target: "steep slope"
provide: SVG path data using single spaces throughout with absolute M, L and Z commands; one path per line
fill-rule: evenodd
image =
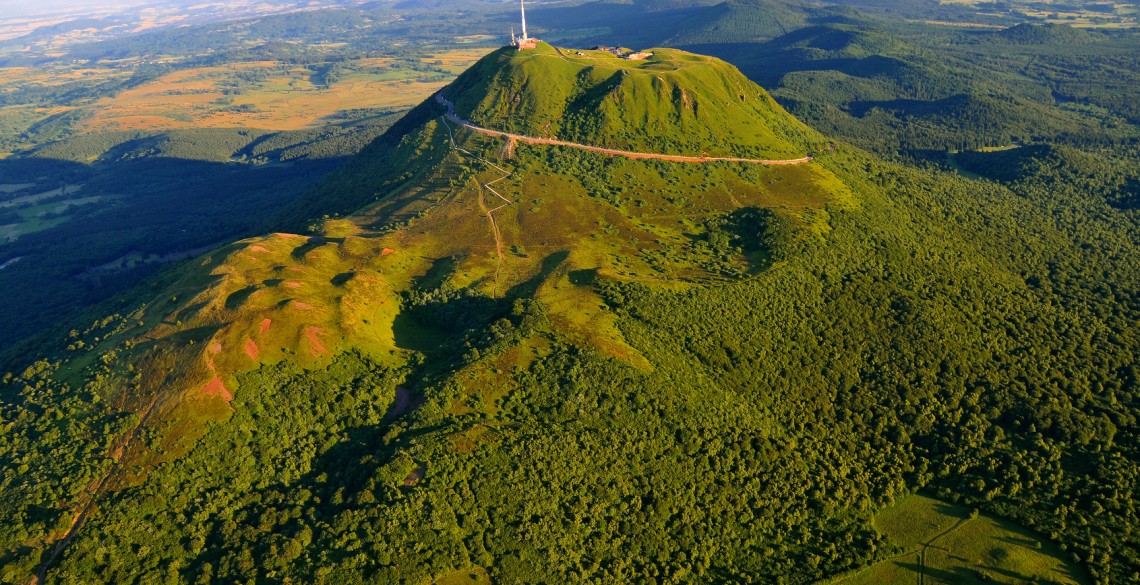
M 415 110 L 319 188 L 280 213 L 281 223 L 307 226 L 312 216 L 354 212 L 347 219 L 316 222 L 313 236 L 282 233 L 245 240 L 215 251 L 138 303 L 67 340 L 72 357 L 44 371 L 15 379 L 17 386 L 35 376 L 81 386 L 99 398 L 100 413 L 134 412 L 110 441 L 111 456 L 74 462 L 85 469 L 67 489 L 51 481 L 25 489 L 52 491 L 33 496 L 17 491 L 26 502 L 56 500 L 56 524 L 25 543 L 68 544 L 108 492 L 144 481 L 157 470 L 191 455 L 213 421 L 231 417 L 231 402 L 246 392 L 263 393 L 265 384 L 243 382 L 253 373 L 276 367 L 318 372 L 352 357 L 394 381 L 414 376 L 443 380 L 468 370 L 469 352 L 487 351 L 484 329 L 542 321 L 543 334 L 522 340 L 519 368 L 549 351 L 552 343 L 570 343 L 617 357 L 641 371 L 653 368 L 625 339 L 592 283 L 600 279 L 650 282 L 677 289 L 734 279 L 772 264 L 781 240 L 763 230 L 825 233 L 829 228 L 825 205 L 855 206 L 850 191 L 829 172 L 811 163 L 777 170 L 749 164 L 702 162 L 686 164 L 608 158 L 577 149 L 508 144 L 447 122 L 442 107 L 432 99 Z M 532 53 L 503 50 L 487 57 L 443 92 L 460 104 L 479 103 L 479 110 L 466 115 L 488 126 L 535 134 L 555 119 L 587 120 L 589 98 L 615 103 L 598 110 L 590 131 L 569 131 L 559 137 L 657 152 L 654 147 L 676 146 L 680 152 L 803 157 L 810 141 L 824 140 L 781 111 L 764 92 L 722 62 L 670 50 L 635 64 L 598 51 L 576 60 L 545 44 Z M 623 107 L 657 119 L 676 140 L 655 142 L 623 116 Z M 550 90 L 512 108 L 504 99 L 527 83 Z M 601 88 L 582 85 L 607 68 L 617 83 Z M 381 403 L 396 395 L 390 386 L 376 389 Z M 552 100 L 570 88 L 580 93 L 568 102 Z M 23 518 L 26 506 L 16 503 L 8 510 Z M 44 553 L 40 567 L 55 563 L 51 553 Z M 54 464 L 45 461 L 39 471 L 51 475 Z
M 1112 528 L 1137 522 L 1127 486 L 1139 476 L 1133 439 L 1137 294 L 1135 217 L 1078 188 L 1046 192 L 1044 175 L 1010 188 L 889 165 L 806 129 L 716 60 L 674 51 L 640 65 L 617 60 L 608 86 L 594 67 L 543 45 L 535 53 L 497 51 L 443 91 L 462 116 L 488 128 L 638 149 L 732 146 L 768 153 L 818 152 L 808 164 L 778 167 L 720 162 L 681 163 L 613 157 L 579 149 L 506 141 L 457 126 L 434 99 L 422 105 L 280 218 L 311 232 L 253 237 L 213 251 L 191 269 L 167 275 L 87 328 L 78 328 L 41 362 L 19 357 L 5 383 L 0 440 L 3 580 L 23 583 L 36 572 L 49 582 L 238 581 L 337 583 L 441 582 L 814 581 L 886 559 L 901 546 L 873 528 L 874 513 L 917 489 L 1035 525 L 1113 579 L 1137 569 L 1135 536 Z M 1053 552 L 1028 531 L 1022 540 L 996 543 L 977 569 L 1081 583 L 1085 569 L 1062 558 L 1039 565 L 1065 569 L 1061 578 L 1016 560 Z M 725 111 L 679 111 L 673 93 Z M 642 123 L 660 122 L 664 143 Z

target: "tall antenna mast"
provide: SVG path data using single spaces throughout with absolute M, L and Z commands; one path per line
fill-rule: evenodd
M 522 40 L 525 41 L 529 39 L 527 32 L 526 26 L 525 7 L 525 0 L 520 0 L 520 6 L 522 21 Z

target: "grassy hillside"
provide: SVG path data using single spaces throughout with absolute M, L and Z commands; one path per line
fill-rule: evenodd
M 1138 293 L 1136 214 L 1097 195 L 1105 178 L 1086 166 L 1032 166 L 1008 183 L 970 181 L 951 173 L 897 167 L 839 142 L 805 165 L 781 167 L 632 160 L 549 146 L 512 145 L 450 125 L 428 101 L 282 216 L 312 232 L 261 235 L 215 250 L 192 267 L 172 273 L 56 343 L 40 362 L 9 355 L 0 433 L 0 578 L 20 582 L 47 565 L 47 582 L 242 581 L 329 583 L 578 582 L 812 582 L 883 564 L 909 544 L 883 517 L 918 491 L 1007 520 L 980 524 L 978 539 L 1012 535 L 1051 542 L 1038 553 L 1004 542 L 1005 560 L 977 555 L 977 541 L 963 543 L 938 565 L 974 571 L 1059 568 L 1079 579 L 1126 581 L 1140 568 L 1131 488 L 1140 475 L 1134 438 Z M 462 114 L 491 128 L 535 130 L 559 121 L 560 138 L 636 139 L 636 116 L 624 127 L 598 107 L 596 125 L 563 122 L 569 88 L 594 80 L 593 72 L 544 48 L 532 56 L 497 52 L 446 90 Z M 660 74 L 696 103 L 731 97 L 736 79 L 721 63 L 677 55 Z M 710 116 L 703 137 L 728 145 L 743 141 L 740 124 L 766 132 L 764 149 L 793 144 L 799 124 L 767 105 L 747 120 Z M 661 113 L 665 99 L 635 83 L 611 100 L 641 113 Z M 539 78 L 550 88 L 513 102 L 506 97 Z M 684 144 L 685 116 L 661 132 Z M 70 532 L 75 535 L 57 558 L 49 550 Z
M 800 158 L 823 139 L 786 114 L 764 90 L 747 79 L 731 65 L 706 57 L 669 49 L 646 49 L 654 55 L 639 61 L 625 60 L 603 51 L 562 50 L 543 43 L 536 50 L 520 52 L 505 48 L 483 59 L 455 81 L 445 93 L 453 97 L 458 115 L 485 127 L 527 135 L 630 150 L 673 154 L 773 158 Z
M 213 129 L 84 134 L 42 146 L 34 152 L 0 161 L 0 262 L 17 261 L 0 270 L 0 285 L 10 291 L 7 304 L 0 306 L 0 347 L 8 347 L 74 316 L 86 308 L 127 289 L 166 264 L 200 254 L 222 243 L 265 228 L 273 218 L 263 211 L 287 206 L 390 125 L 394 116 L 380 120 L 332 125 L 317 130 L 273 133 L 244 129 Z
M 320 58 L 301 60 L 278 58 L 252 61 L 235 57 L 211 65 L 164 56 L 161 65 L 125 68 L 121 60 L 83 62 L 48 59 L 34 67 L 6 67 L 0 73 L 0 264 L 16 260 L 0 271 L 0 286 L 13 292 L 0 308 L 0 347 L 9 347 L 131 287 L 163 265 L 197 255 L 221 243 L 267 229 L 275 211 L 287 206 L 350 156 L 361 150 L 414 106 L 490 50 L 475 48 L 443 50 L 408 47 L 361 52 L 330 46 Z

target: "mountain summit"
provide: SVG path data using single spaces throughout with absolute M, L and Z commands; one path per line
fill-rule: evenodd
M 783 159 L 802 157 L 816 135 L 785 112 L 768 93 L 723 61 L 674 49 L 658 48 L 640 52 L 562 49 L 540 42 L 534 50 L 516 51 L 507 47 L 482 59 L 442 92 L 455 103 L 457 113 L 479 125 L 530 136 L 553 138 L 620 149 L 697 156 L 701 155 Z

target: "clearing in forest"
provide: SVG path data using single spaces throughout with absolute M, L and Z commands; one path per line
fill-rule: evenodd
M 980 582 L 1017 584 L 1039 582 L 1073 585 L 1088 583 L 1088 578 L 1080 568 L 1064 560 L 1061 549 L 1040 536 L 1006 521 L 972 513 L 965 507 L 913 494 L 879 513 L 874 520 L 875 527 L 903 552 L 864 569 L 846 574 L 830 581 L 828 585 L 914 585 L 936 585 Z

